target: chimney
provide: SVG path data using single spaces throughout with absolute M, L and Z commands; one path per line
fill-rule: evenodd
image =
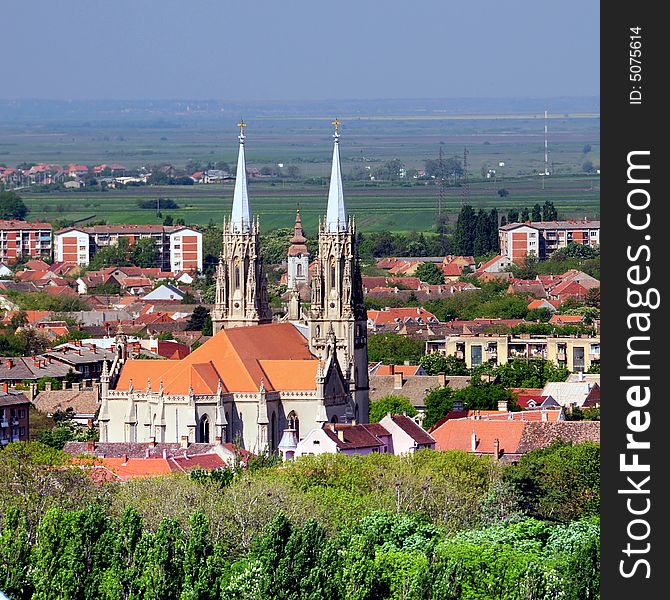
M 548 422 L 548 413 L 546 410 L 542 410 L 541 413 L 541 418 L 542 422 Z
M 162 457 L 164 460 L 167 459 L 167 449 L 164 448 L 162 451 Z
M 156 440 L 155 436 L 150 438 L 149 445 L 148 443 L 149 448 L 154 448 L 156 445 Z
M 473 429 L 471 436 L 471 450 L 472 452 L 476 452 L 477 446 L 477 439 L 475 431 Z
M 508 401 L 504 400 L 499 400 L 498 403 L 498 411 L 501 412 L 508 412 L 509 408 Z
M 90 344 L 90 347 L 91 351 L 95 353 L 97 349 L 97 348 L 96 344 Z
M 8 393 L 9 389 L 9 387 L 8 382 L 3 382 L 2 387 L 2 391 L 6 394 Z
M 395 366 L 394 364 L 390 364 L 389 367 L 390 373 L 391 375 L 395 375 Z
M 438 386 L 442 387 L 446 387 L 447 383 L 446 382 L 446 374 L 444 373 L 439 373 L 438 372 L 437 377 Z
M 180 446 L 182 449 L 186 449 L 188 446 L 188 436 L 186 435 L 182 435 L 181 438 L 180 442 Z
M 403 386 L 403 376 L 402 372 L 398 373 L 394 373 L 394 389 L 397 390 L 401 390 Z
M 95 442 L 93 441 L 87 441 L 86 444 L 86 451 L 90 453 L 94 452 L 95 448 Z
M 13 360 L 11 359 L 7 359 L 7 369 L 11 369 L 10 370 L 13 368 Z
M 128 457 L 126 453 L 125 452 L 122 456 L 122 464 L 126 465 L 128 461 Z
M 51 381 L 47 381 L 44 383 L 44 387 L 45 391 L 49 392 L 52 391 L 52 383 Z
M 494 441 L 494 445 L 493 456 L 494 461 L 498 461 L 500 457 L 500 442 L 498 438 L 497 437 Z
M 343 429 L 339 429 L 338 431 L 337 429 L 337 434 L 338 438 L 341 442 L 345 442 L 344 435 L 344 431 Z
M 78 382 L 73 382 L 72 385 L 72 390 L 75 391 L 80 391 L 81 387 L 80 383 Z
M 351 421 L 352 426 L 353 425 L 357 425 L 357 421 L 354 417 Z
M 584 373 L 581 370 L 578 374 L 578 380 L 579 382 L 583 382 L 585 379 Z
M 145 450 L 145 459 L 148 459 L 150 456 L 150 451 L 148 447 Z

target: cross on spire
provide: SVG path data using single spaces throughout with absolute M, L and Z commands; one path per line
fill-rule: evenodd
M 340 129 L 341 121 L 336 117 L 334 121 L 330 122 L 335 126 L 335 134 L 332 136 L 335 138 L 336 142 L 339 140 L 340 133 Z
M 244 143 L 244 139 L 245 137 L 244 133 L 244 129 L 247 125 L 241 117 L 241 121 L 237 124 L 240 129 L 240 133 L 238 137 L 239 137 L 240 143 Z

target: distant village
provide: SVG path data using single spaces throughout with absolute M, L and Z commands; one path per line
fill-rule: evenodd
M 356 224 L 347 211 L 339 163 L 339 128 L 336 132 L 330 186 L 318 235 L 318 252 L 311 256 L 299 212 L 281 264 L 263 263 L 259 221 L 246 186 L 245 135 L 242 127 L 236 175 L 213 168 L 187 175 L 196 185 L 235 179 L 232 211 L 222 226 L 222 252 L 208 287 L 204 284 L 203 231 L 188 225 L 86 225 L 54 229 L 49 222 L 0 220 L 0 324 L 5 337 L 20 340 L 0 342 L 0 444 L 49 437 L 67 421 L 69 434 L 62 438 L 66 452 L 95 456 L 111 478 L 124 479 L 198 468 L 217 469 L 254 454 L 279 453 L 285 459 L 324 453 L 409 453 L 423 448 L 462 450 L 508 462 L 559 439 L 574 442 L 599 440 L 600 372 L 599 280 L 577 268 L 523 278 L 517 268 L 530 256 L 540 261 L 574 246 L 600 247 L 600 222 L 589 220 L 523 221 L 499 224 L 499 254 L 477 263 L 474 256 L 381 257 L 362 270 L 356 247 Z M 109 186 L 148 182 L 151 173 L 130 173 L 120 164 L 88 166 L 33 165 L 24 169 L 0 167 L 0 182 L 8 188 L 54 184 L 79 188 L 92 178 Z M 457 303 L 494 286 L 501 298 L 523 303 L 525 317 L 485 315 L 467 318 L 436 309 L 442 300 Z M 112 265 L 91 270 L 95 255 L 120 246 L 150 248 L 151 266 Z M 382 357 L 384 344 L 420 348 L 407 358 L 397 349 Z M 538 376 L 514 375 L 539 364 Z M 271 290 L 266 277 L 271 270 L 278 280 Z

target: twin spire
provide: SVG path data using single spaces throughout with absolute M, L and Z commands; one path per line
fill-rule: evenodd
M 335 127 L 333 156 L 326 219 L 326 232 L 333 232 L 346 231 L 347 227 L 347 216 L 344 201 L 339 152 L 340 122 L 337 118 L 332 123 Z
M 231 227 L 234 232 L 239 233 L 244 233 L 250 231 L 252 223 L 252 219 L 251 210 L 247 187 L 246 165 L 244 147 L 244 142 L 245 138 L 244 131 L 246 124 L 242 119 L 238 125 L 240 127 L 239 142 L 239 151 L 237 165 L 231 220 Z
M 326 219 L 326 232 L 332 232 L 347 231 L 347 215 L 344 200 L 339 151 L 340 126 L 341 122 L 337 118 L 332 123 L 335 127 L 333 156 Z M 240 128 L 239 141 L 239 149 L 231 219 L 231 227 L 234 232 L 244 233 L 250 231 L 252 224 L 251 208 L 248 194 L 244 145 L 245 136 L 243 131 L 247 124 L 242 120 L 237 124 Z

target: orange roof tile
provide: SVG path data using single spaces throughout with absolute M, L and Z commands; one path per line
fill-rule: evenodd
M 150 377 L 152 390 L 157 391 L 161 378 L 166 394 L 186 394 L 191 386 L 196 393 L 215 393 L 220 379 L 224 390 L 235 392 L 257 392 L 262 378 L 267 391 L 283 389 L 294 390 L 314 389 L 318 359 L 309 352 L 307 339 L 290 323 L 273 323 L 265 325 L 224 329 L 182 360 L 156 361 L 127 361 L 122 370 L 116 389 L 126 389 L 131 378 L 136 389 L 144 389 Z
M 436 441 L 436 448 L 440 450 L 451 450 L 455 449 L 472 452 L 472 435 L 474 431 L 477 440 L 475 452 L 493 454 L 494 450 L 494 441 L 498 438 L 500 445 L 500 452 L 505 453 L 517 453 L 526 423 L 519 421 L 504 421 L 457 419 L 452 419 L 446 421 L 430 433 Z

